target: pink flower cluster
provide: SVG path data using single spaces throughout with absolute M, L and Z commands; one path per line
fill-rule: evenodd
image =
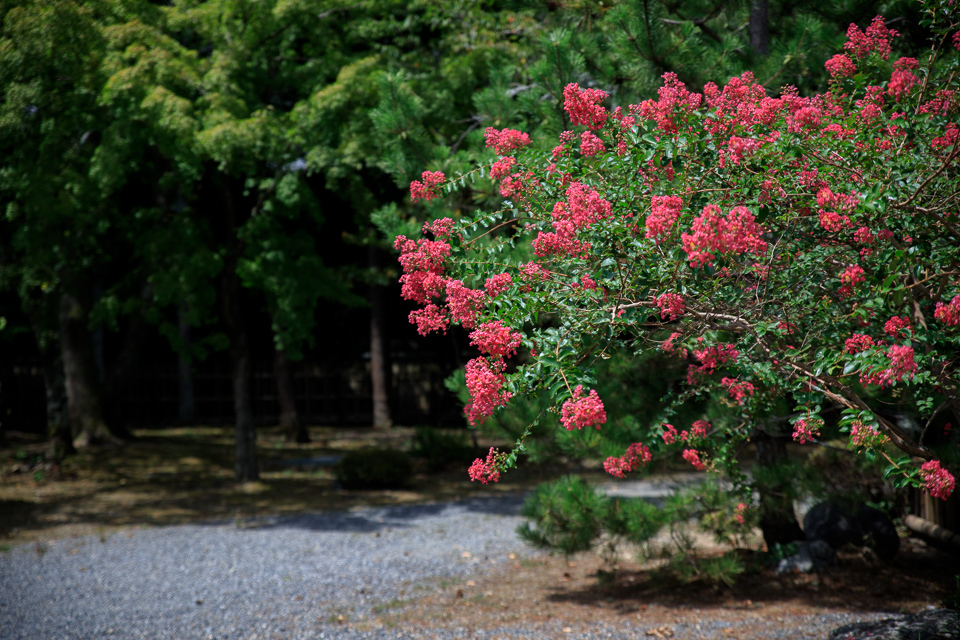
M 891 345 L 886 353 L 889 363 L 888 367 L 879 371 L 864 371 L 861 375 L 861 384 L 872 384 L 884 387 L 889 387 L 900 381 L 905 377 L 912 378 L 918 369 L 913 348 L 906 345 Z
M 912 58 L 902 57 L 894 64 L 894 68 L 887 89 L 888 94 L 896 100 L 899 100 L 908 94 L 917 81 L 917 77 L 910 70 L 915 69 L 919 66 L 918 60 Z
M 497 407 L 506 405 L 512 397 L 511 393 L 503 389 L 505 382 L 503 371 L 506 365 L 501 361 L 490 362 L 484 358 L 476 358 L 469 361 L 466 366 L 466 384 L 472 400 L 465 408 L 465 413 L 471 425 L 476 426 L 492 415 Z
M 511 275 L 507 273 L 502 273 L 486 279 L 484 287 L 489 297 L 494 298 L 498 296 L 512 286 L 513 282 Z
M 939 460 L 932 460 L 925 463 L 921 466 L 920 474 L 926 489 L 931 496 L 943 500 L 947 500 L 953 492 L 955 488 L 955 480 L 954 476 L 940 466 Z
M 509 357 L 514 354 L 522 341 L 522 335 L 506 326 L 499 320 L 482 324 L 470 334 L 471 345 L 476 346 L 480 351 L 495 357 Z
M 424 171 L 421 176 L 421 181 L 415 181 L 411 182 L 410 187 L 411 199 L 414 201 L 421 200 L 428 201 L 439 196 L 440 188 L 446 181 L 445 175 L 441 172 L 436 172 Z
M 871 425 L 865 425 L 858 421 L 853 423 L 851 427 L 850 442 L 854 447 L 863 448 L 871 447 L 872 448 L 883 446 L 888 440 L 886 436 L 878 432 L 875 426 Z
M 660 315 L 662 320 L 669 318 L 670 322 L 675 320 L 684 313 L 685 307 L 684 300 L 680 295 L 672 293 L 665 293 L 656 299 L 656 306 L 661 309 Z
M 447 239 L 451 237 L 453 232 L 454 222 L 449 216 L 432 221 L 425 222 L 422 228 L 422 233 L 431 233 L 438 239 Z
M 549 276 L 549 271 L 534 262 L 530 262 L 520 266 L 521 278 L 525 284 L 523 291 L 530 291 L 533 285 L 545 282 Z
M 912 330 L 912 329 L 909 319 L 905 317 L 893 316 L 884 324 L 884 332 L 896 340 L 902 330 Z
M 647 464 L 652 458 L 650 451 L 646 446 L 641 443 L 633 443 L 628 448 L 624 455 L 620 457 L 608 457 L 603 465 L 606 472 L 618 478 L 625 478 L 627 473 L 633 472 L 639 467 Z
M 515 158 L 511 156 L 507 156 L 498 160 L 491 166 L 490 173 L 491 178 L 496 179 L 501 179 L 509 175 L 512 171 L 512 169 L 516 162 Z
M 503 155 L 512 150 L 520 148 L 530 144 L 531 141 L 528 134 L 516 130 L 506 129 L 499 131 L 489 126 L 485 131 L 485 136 L 486 146 L 493 149 L 499 155 Z
M 485 305 L 487 300 L 484 292 L 480 290 L 474 290 L 467 288 L 460 280 L 450 279 L 446 284 L 447 304 L 453 320 L 461 323 L 464 328 L 473 328 L 476 324 L 476 318 Z
M 691 365 L 688 371 L 687 380 L 689 384 L 694 384 L 700 380 L 705 376 L 713 373 L 717 367 L 727 363 L 735 363 L 739 355 L 739 351 L 735 348 L 733 344 L 725 343 L 703 349 L 695 350 L 694 354 L 701 363 L 701 366 Z
M 521 197 L 527 192 L 539 185 L 539 181 L 533 172 L 528 171 L 524 173 L 517 172 L 510 175 L 503 179 L 499 190 L 501 195 L 505 198 L 512 198 Z
M 663 423 L 661 436 L 665 444 L 672 444 L 676 441 L 677 435 L 677 431 L 675 427 L 671 424 L 667 423 Z
M 702 419 L 693 421 L 689 435 L 684 431 L 680 433 L 681 440 L 686 441 L 689 439 L 704 439 L 707 437 L 711 424 Z
M 687 354 L 687 349 L 680 347 L 679 349 L 673 342 L 682 335 L 680 332 L 674 332 L 661 344 L 660 348 L 664 351 L 671 354 L 676 353 L 679 357 L 685 358 Z
M 449 322 L 449 317 L 440 306 L 431 303 L 427 305 L 422 309 L 411 311 L 408 317 L 409 322 L 417 326 L 418 335 L 425 336 L 433 332 L 442 331 L 445 335 Z
M 402 298 L 424 304 L 428 304 L 432 298 L 442 295 L 446 285 L 446 279 L 442 276 L 446 260 L 450 255 L 450 246 L 447 242 L 422 239 L 413 241 L 400 234 L 395 240 L 394 247 L 401 252 L 399 260 L 404 272 L 400 279 Z
M 882 17 L 877 15 L 864 32 L 852 23 L 847 30 L 848 41 L 844 46 L 851 54 L 858 58 L 866 57 L 870 52 L 875 52 L 885 60 L 889 58 L 891 48 L 890 41 L 900 33 L 887 28 Z
M 873 347 L 875 344 L 874 340 L 870 336 L 862 334 L 855 334 L 850 338 L 846 339 L 845 344 L 845 352 L 851 355 L 854 355 Z
M 468 471 L 471 481 L 479 481 L 483 484 L 490 482 L 496 483 L 500 477 L 500 473 L 497 467 L 497 459 L 500 455 L 495 449 L 491 447 L 485 461 L 477 458 L 471 466 Z
M 767 251 L 767 243 L 759 238 L 762 232 L 753 215 L 744 206 L 735 207 L 726 217 L 722 217 L 720 208 L 714 205 L 707 205 L 693 223 L 690 234 L 682 234 L 683 249 L 687 254 L 692 268 L 712 264 L 716 256 L 726 254 L 738 254 L 748 252 L 760 255 Z
M 792 436 L 794 440 L 801 444 L 811 441 L 820 436 L 820 430 L 823 424 L 822 420 L 816 419 L 812 419 L 800 418 L 794 424 L 794 430 Z
M 702 471 L 706 469 L 706 465 L 700 458 L 700 453 L 694 449 L 685 449 L 682 453 L 682 457 L 697 470 Z
M 853 294 L 856 285 L 865 281 L 865 272 L 860 266 L 854 265 L 846 268 L 840 276 L 840 280 L 842 285 L 838 291 L 838 295 L 842 297 L 848 297 Z
M 646 239 L 656 239 L 669 234 L 671 228 L 679 217 L 681 212 L 682 202 L 681 198 L 674 196 L 654 196 L 651 201 L 651 211 L 646 220 Z
M 580 283 L 584 290 L 596 290 L 598 287 L 597 283 L 591 277 L 587 275 L 582 275 Z
M 936 138 L 931 141 L 931 148 L 936 149 L 946 149 L 955 145 L 960 141 L 960 130 L 956 123 L 951 122 L 947 126 L 944 135 Z
M 603 403 L 595 390 L 590 390 L 588 395 L 583 395 L 583 388 L 581 384 L 574 389 L 572 398 L 564 402 L 561 411 L 561 422 L 567 430 L 579 429 L 595 425 L 599 429 L 601 424 L 606 422 L 607 418 Z
M 558 254 L 572 256 L 580 254 L 589 249 L 590 244 L 581 242 L 575 237 L 578 231 L 588 229 L 594 222 L 610 217 L 612 209 L 611 204 L 590 187 L 574 181 L 566 189 L 566 202 L 556 202 L 552 214 L 553 220 L 552 225 L 555 231 L 551 232 L 539 232 L 537 238 L 532 242 L 535 255 L 545 256 Z
M 934 314 L 935 319 L 949 326 L 956 326 L 960 325 L 960 295 L 953 298 L 949 303 L 938 302 Z
M 756 388 L 750 382 L 726 377 L 721 380 L 721 384 L 728 389 L 729 396 L 736 401 L 738 405 L 742 405 L 746 401 L 748 396 L 753 396 Z
M 746 521 L 745 518 L 748 508 L 745 503 L 739 503 L 736 505 L 734 519 L 740 524 L 745 524 Z
M 647 120 L 656 122 L 659 129 L 667 133 L 674 133 L 679 129 L 673 117 L 679 114 L 683 114 L 699 108 L 702 98 L 699 94 L 690 92 L 674 73 L 668 72 L 663 75 L 664 84 L 658 91 L 658 100 L 647 100 L 638 105 L 631 105 L 630 110 L 631 114 Z
M 607 93 L 598 89 L 581 89 L 577 83 L 570 83 L 563 90 L 564 102 L 564 108 L 574 125 L 583 125 L 593 130 L 601 129 L 606 122 L 608 114 L 606 110 L 600 103 L 608 97 Z
M 602 153 L 606 150 L 602 140 L 590 131 L 584 131 L 581 136 L 581 140 L 580 151 L 583 156 L 587 157 L 591 157 Z
M 853 76 L 856 72 L 855 66 L 851 58 L 845 54 L 836 54 L 824 64 L 833 81 L 837 81 L 843 78 Z

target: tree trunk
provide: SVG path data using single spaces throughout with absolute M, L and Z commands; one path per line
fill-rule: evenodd
M 148 283 L 141 291 L 141 308 L 131 315 L 125 332 L 121 352 L 107 373 L 105 382 L 102 389 L 106 422 L 111 432 L 115 437 L 131 441 L 134 437 L 120 418 L 119 400 L 136 371 L 140 362 L 143 346 L 147 338 L 148 326 L 145 313 L 152 300 L 153 294 L 152 287 Z M 102 338 L 100 347 L 102 350 Z
M 59 349 L 53 344 L 40 349 L 43 372 L 46 400 L 47 430 L 49 441 L 48 458 L 61 462 L 66 456 L 77 452 L 73 442 L 73 438 L 68 411 L 68 405 L 63 362 Z
M 83 447 L 110 439 L 109 431 L 103 417 L 102 405 L 90 335 L 85 323 L 86 314 L 78 299 L 70 294 L 61 295 L 60 312 L 60 333 L 69 418 L 77 446 Z
M 383 288 L 373 283 L 370 287 L 371 318 L 370 324 L 371 383 L 372 387 L 373 415 L 373 425 L 375 429 L 389 429 L 392 425 L 387 387 L 387 376 L 384 344 L 385 314 L 383 298 Z M 376 248 L 372 246 L 368 250 L 368 259 L 371 270 L 375 272 L 379 270 L 379 255 Z
M 796 519 L 790 492 L 780 482 L 772 482 L 758 487 L 760 496 L 760 527 L 768 550 L 772 550 L 777 544 L 784 545 L 797 540 L 804 540 L 805 536 Z M 756 438 L 757 456 L 757 465 L 762 468 L 773 469 L 787 462 L 786 438 L 773 436 L 760 432 Z
M 305 425 L 301 424 L 296 407 L 294 391 L 287 358 L 284 350 L 275 348 L 274 369 L 280 415 L 278 420 L 288 442 L 305 443 L 310 442 L 309 433 Z
M 233 198 L 229 186 L 225 185 L 223 190 L 224 196 L 224 212 L 226 216 L 226 243 L 228 250 L 221 281 L 221 299 L 223 319 L 230 345 L 229 351 L 232 362 L 232 374 L 235 416 L 236 457 L 235 462 L 235 478 L 238 484 L 260 480 L 256 452 L 256 436 L 253 418 L 250 383 L 251 377 L 251 359 L 248 339 L 243 319 L 243 311 L 240 300 L 240 280 L 236 271 L 240 249 L 237 233 L 238 227 Z
M 752 0 L 751 4 L 749 25 L 750 43 L 752 48 L 759 54 L 766 56 L 769 52 L 769 23 L 768 0 Z
M 179 421 L 184 424 L 192 424 L 195 420 L 195 408 L 194 391 L 190 358 L 181 351 L 178 355 L 179 408 Z M 183 349 L 187 349 L 190 344 L 190 325 L 186 306 L 182 304 L 178 314 L 180 340 L 183 344 Z

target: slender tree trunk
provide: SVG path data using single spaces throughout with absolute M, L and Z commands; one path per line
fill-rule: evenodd
M 223 318 L 230 344 L 229 352 L 232 362 L 232 375 L 235 413 L 235 431 L 236 445 L 235 478 L 238 483 L 250 482 L 260 480 L 256 452 L 256 436 L 253 418 L 250 383 L 252 371 L 250 349 L 240 299 L 240 283 L 237 271 L 238 258 L 241 250 L 237 236 L 238 224 L 230 186 L 225 185 L 223 190 L 228 252 L 221 281 L 221 299 Z
M 309 433 L 305 425 L 300 422 L 296 406 L 294 391 L 287 358 L 284 350 L 275 348 L 274 369 L 280 415 L 278 420 L 288 442 L 306 443 L 310 442 Z
M 69 416 L 77 446 L 85 446 L 95 444 L 111 438 L 104 419 L 100 394 L 90 335 L 85 324 L 86 314 L 78 299 L 70 294 L 62 294 L 60 306 L 60 336 Z
M 805 535 L 797 522 L 789 492 L 779 482 L 772 482 L 759 486 L 760 500 L 760 527 L 768 550 L 772 550 L 776 544 L 787 544 L 794 541 L 805 539 Z M 757 457 L 757 465 L 762 468 L 772 469 L 787 462 L 786 438 L 772 436 L 762 432 L 756 437 Z
M 749 25 L 750 43 L 752 48 L 759 54 L 766 56 L 769 52 L 769 23 L 768 0 L 752 0 L 751 4 Z
M 373 412 L 373 425 L 375 429 L 389 429 L 392 425 L 387 387 L 387 376 L 384 344 L 385 314 L 383 298 L 383 288 L 375 284 L 371 284 L 370 289 L 371 318 L 370 323 L 371 380 L 372 388 Z M 374 271 L 379 269 L 379 255 L 376 248 L 372 246 L 368 250 L 368 257 L 370 268 Z
M 145 313 L 152 301 L 153 293 L 152 288 L 149 284 L 144 286 L 141 292 L 141 308 L 130 316 L 123 340 L 123 345 L 119 355 L 107 373 L 106 380 L 103 384 L 102 391 L 106 422 L 111 432 L 115 437 L 127 440 L 133 440 L 133 436 L 121 419 L 119 401 L 136 371 L 139 364 L 148 329 Z M 102 337 L 100 347 L 102 351 Z M 97 367 L 102 367 L 102 362 Z
M 179 421 L 184 424 L 192 424 L 195 420 L 195 405 L 191 363 L 188 356 L 181 352 L 178 356 L 179 408 Z M 190 327 L 187 307 L 183 304 L 178 312 L 179 330 L 179 338 L 186 349 L 190 344 Z
M 60 352 L 53 344 L 41 350 L 41 354 L 46 400 L 47 428 L 49 441 L 48 458 L 61 462 L 66 456 L 76 453 L 73 440 L 68 409 L 68 405 L 63 362 Z

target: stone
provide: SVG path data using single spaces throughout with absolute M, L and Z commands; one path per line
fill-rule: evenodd
M 862 537 L 854 519 L 850 518 L 839 505 L 826 502 L 816 505 L 808 511 L 804 518 L 804 532 L 808 540 L 822 540 L 828 543 L 835 550 L 840 549 L 847 544 L 860 545 L 862 541 Z
M 859 508 L 856 518 L 856 525 L 862 537 L 862 544 L 871 548 L 882 561 L 890 562 L 900 549 L 900 538 L 892 521 L 883 513 L 873 508 L 864 505 Z
M 838 628 L 830 633 L 828 640 L 955 640 L 960 637 L 960 610 L 932 609 L 913 615 L 898 616 L 874 622 L 853 623 Z
M 798 553 L 781 560 L 777 568 L 777 574 L 781 575 L 785 573 L 796 572 L 807 573 L 813 571 L 819 571 L 826 567 L 836 565 L 836 555 L 834 550 L 829 544 L 822 540 L 798 541 Z

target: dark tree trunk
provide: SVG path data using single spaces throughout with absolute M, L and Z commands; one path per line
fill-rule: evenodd
M 769 23 L 768 0 L 752 0 L 751 5 L 749 26 L 750 40 L 751 47 L 758 53 L 766 56 L 769 52 Z
M 181 351 L 178 355 L 179 408 L 179 419 L 181 423 L 186 424 L 194 423 L 195 417 L 195 406 L 191 364 L 190 358 Z M 188 349 L 190 344 L 190 326 L 186 306 L 181 306 L 178 316 L 179 326 L 179 337 L 184 350 Z
M 138 367 L 144 344 L 147 338 L 148 328 L 145 312 L 152 299 L 153 293 L 151 285 L 145 285 L 141 292 L 141 309 L 130 316 L 129 323 L 125 332 L 122 350 L 107 374 L 106 381 L 103 387 L 103 394 L 106 422 L 112 434 L 116 437 L 129 440 L 134 437 L 123 423 L 119 409 L 119 401 Z
M 60 304 L 60 335 L 69 417 L 77 446 L 85 446 L 95 444 L 110 439 L 110 434 L 103 416 L 102 404 L 90 334 L 86 326 L 86 314 L 78 299 L 70 294 L 62 294 Z
M 792 493 L 781 484 L 773 482 L 759 487 L 760 499 L 760 527 L 768 550 L 772 550 L 777 543 L 783 545 L 798 540 L 805 540 L 805 535 L 797 522 L 791 497 Z M 773 436 L 760 432 L 756 438 L 757 458 L 757 466 L 764 468 L 771 469 L 787 462 L 786 438 Z
M 223 188 L 224 200 L 224 212 L 226 216 L 226 243 L 228 250 L 221 281 L 221 299 L 223 319 L 230 345 L 229 350 L 232 363 L 232 375 L 235 417 L 236 456 L 235 463 L 235 478 L 238 483 L 259 481 L 259 474 L 256 451 L 256 436 L 253 418 L 250 383 L 252 370 L 250 350 L 240 299 L 240 283 L 236 268 L 241 248 L 237 237 L 238 225 L 232 194 L 228 185 Z
M 69 415 L 63 361 L 59 350 L 54 344 L 40 350 L 44 379 L 46 400 L 47 430 L 49 441 L 48 457 L 57 461 L 62 461 L 66 456 L 77 452 L 73 441 Z
M 372 283 L 370 290 L 371 317 L 370 324 L 371 381 L 372 389 L 373 413 L 373 425 L 375 429 L 389 429 L 392 425 L 387 387 L 387 375 L 384 344 L 385 340 L 385 313 L 383 297 L 383 287 Z M 368 250 L 368 259 L 371 270 L 375 272 L 379 270 L 379 255 L 377 249 L 371 245 Z
M 310 442 L 309 433 L 305 425 L 301 423 L 297 411 L 293 386 L 285 351 L 281 349 L 275 349 L 274 369 L 280 415 L 278 420 L 288 442 L 306 443 Z

